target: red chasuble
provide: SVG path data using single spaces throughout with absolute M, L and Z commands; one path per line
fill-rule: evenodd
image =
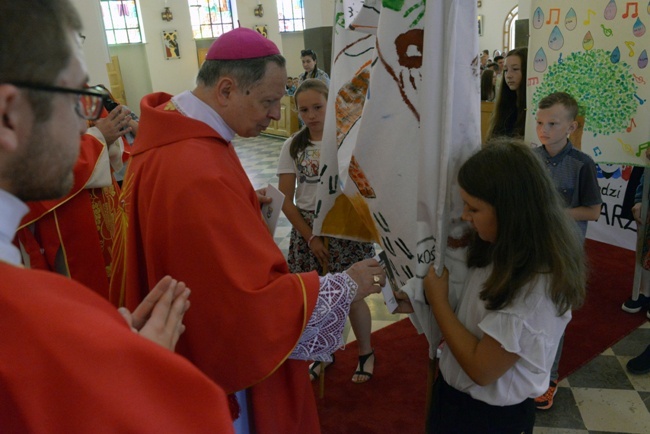
M 76 282 L 49 272 L 22 269 L 0 262 L 0 331 L 0 433 L 232 433 L 232 425 L 225 393 L 185 359 L 133 333 L 112 305 Z
M 122 202 L 128 219 L 119 218 L 113 259 L 114 273 L 111 282 L 111 301 L 131 307 L 136 306 L 154 283 L 167 274 L 187 283 L 192 292 L 191 299 L 192 306 L 185 319 L 186 328 L 177 349 L 229 393 L 247 389 L 253 415 L 254 430 L 259 433 L 313 433 L 320 432 L 314 398 L 305 362 L 287 359 L 299 339 L 314 308 L 319 290 L 319 278 L 315 272 L 301 275 L 290 274 L 285 260 L 263 221 L 255 192 L 232 146 L 205 123 L 189 118 L 176 111 L 167 94 L 151 94 L 142 100 L 140 127 L 123 185 Z
M 30 260 L 30 268 L 55 271 L 55 259 L 58 251 L 63 250 L 66 271 L 71 278 L 92 289 L 103 297 L 108 299 L 108 290 L 112 247 L 119 188 L 113 177 L 113 186 L 101 188 L 86 189 L 85 187 L 92 175 L 102 152 L 108 152 L 103 144 L 90 134 L 84 134 L 81 139 L 80 154 L 74 168 L 74 184 L 70 193 L 61 199 L 26 203 L 31 209 L 22 221 L 16 237 L 26 251 Z

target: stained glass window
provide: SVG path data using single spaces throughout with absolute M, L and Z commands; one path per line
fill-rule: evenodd
M 141 43 L 145 40 L 142 36 L 138 5 L 135 0 L 100 0 L 102 13 L 108 44 L 112 45 L 119 44 Z
M 277 0 L 278 15 L 279 23 L 279 32 L 286 32 L 301 31 L 305 29 L 304 8 L 303 0 Z
M 190 16 L 194 39 L 203 39 L 216 38 L 234 28 L 237 21 L 236 13 L 230 0 L 188 0 L 190 11 Z

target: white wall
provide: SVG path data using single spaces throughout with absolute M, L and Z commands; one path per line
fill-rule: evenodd
M 159 0 L 157 1 L 140 1 L 141 12 L 146 41 L 145 47 L 152 90 L 156 92 L 160 91 L 175 94 L 193 88 L 198 67 L 197 54 L 190 22 L 190 14 L 187 0 Z M 179 59 L 166 60 L 164 54 L 164 45 L 162 41 L 162 30 L 176 30 L 178 35 L 177 41 L 179 45 L 180 55 Z M 164 5 L 170 7 L 174 17 L 171 22 L 162 21 L 161 14 Z M 131 66 L 120 61 L 123 76 Z
M 267 26 L 268 32 L 268 39 L 272 40 L 277 45 L 281 52 L 283 52 L 282 41 L 279 31 L 279 26 L 277 8 L 275 0 L 260 0 L 264 10 L 264 16 L 260 18 L 254 15 L 254 10 L 257 5 L 257 0 L 232 0 L 236 5 L 239 21 L 241 27 L 252 28 L 256 25 L 263 24 Z
M 483 26 L 484 30 L 483 35 L 479 37 L 479 47 L 481 51 L 485 49 L 489 50 L 491 57 L 494 50 L 503 51 L 503 33 L 504 23 L 507 16 L 511 9 L 517 5 L 519 1 L 513 0 L 482 0 L 482 7 L 478 9 L 478 14 L 483 16 Z
M 327 26 L 332 26 L 334 20 L 335 0 L 304 0 L 305 16 L 305 24 L 307 29 Z
M 531 13 L 531 9 L 532 1 L 528 0 L 529 1 L 524 1 L 520 2 L 519 7 L 519 14 L 521 19 L 528 18 L 530 17 Z
M 518 2 L 517 0 L 482 0 L 482 7 L 478 9 L 479 15 L 484 15 L 484 32 L 483 36 L 479 37 L 479 46 L 481 50 L 486 49 L 491 53 L 496 49 L 503 50 L 503 31 L 505 20 L 508 14 L 515 6 L 519 5 L 519 19 L 525 19 L 530 18 L 531 0 Z
M 301 61 L 300 52 L 307 47 L 304 46 L 303 31 L 298 32 L 286 32 L 281 34 L 282 42 L 282 52 L 287 62 L 287 72 L 288 76 L 295 77 L 304 72 Z
M 140 3 L 146 43 L 126 46 L 110 46 L 110 53 L 119 56 L 121 69 L 128 103 L 134 111 L 139 112 L 139 99 L 152 91 L 163 91 L 174 94 L 194 87 L 198 66 L 196 47 L 192 34 L 187 0 L 141 0 Z M 270 39 L 275 42 L 287 60 L 288 75 L 295 76 L 303 72 L 299 54 L 304 47 L 302 32 L 279 33 L 276 0 L 261 0 L 264 10 L 264 17 L 256 17 L 253 12 L 258 0 L 236 0 L 239 22 L 241 26 L 250 28 L 259 24 L 267 25 Z M 99 2 L 91 0 L 72 0 L 82 16 L 86 38 L 84 46 L 91 83 L 109 83 L 105 65 L 109 60 Z M 517 0 L 482 0 L 482 6 L 477 12 L 484 16 L 484 35 L 478 39 L 480 48 L 492 51 L 502 47 L 503 23 L 509 11 L 517 4 Z M 335 5 L 336 0 L 304 0 L 307 28 L 329 26 L 333 24 Z M 162 30 L 177 30 L 181 59 L 165 60 L 161 36 Z M 519 5 L 519 18 L 529 18 L 531 0 L 526 0 Z M 165 6 L 169 6 L 175 18 L 170 22 L 162 21 L 160 14 Z
M 147 53 L 143 44 L 122 44 L 109 47 L 110 54 L 118 57 L 124 85 L 125 93 L 127 97 L 127 104 L 130 109 L 139 116 L 140 114 L 140 99 L 153 91 L 147 58 Z
M 199 65 L 197 57 L 196 44 L 193 38 L 190 19 L 190 14 L 187 0 L 161 0 L 157 1 L 140 1 L 147 43 L 145 45 L 152 91 L 163 91 L 175 94 L 194 87 Z M 289 54 L 295 48 L 297 37 L 302 41 L 302 32 L 299 32 L 300 36 L 292 35 L 285 38 L 279 34 L 279 24 L 277 18 L 277 9 L 275 0 L 260 0 L 264 10 L 264 17 L 258 17 L 254 16 L 254 10 L 257 5 L 257 0 L 238 0 L 236 4 L 239 24 L 243 27 L 252 28 L 256 25 L 265 24 L 268 29 L 268 38 L 278 45 L 280 52 Z M 177 30 L 181 59 L 165 60 L 164 55 L 164 48 L 161 38 L 162 30 Z M 170 22 L 166 22 L 161 19 L 160 13 L 165 5 L 171 9 L 174 19 Z M 128 66 L 122 66 L 122 71 L 126 82 L 126 75 L 142 73 L 144 71 L 127 71 Z M 289 45 L 288 49 L 283 48 L 285 43 Z M 131 99 L 127 91 L 127 98 Z
M 84 42 L 83 48 L 89 73 L 89 83 L 94 84 L 104 83 L 108 86 L 108 76 L 105 65 L 110 61 L 103 26 L 99 2 L 83 0 L 72 0 L 80 15 L 84 26 L 83 35 L 87 37 Z

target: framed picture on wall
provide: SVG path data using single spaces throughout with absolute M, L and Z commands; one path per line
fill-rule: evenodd
M 268 38 L 268 26 L 265 24 L 259 24 L 254 26 L 254 30 L 255 30 L 259 33 L 266 38 Z
M 164 50 L 165 60 L 180 59 L 180 52 L 178 43 L 177 38 L 177 30 L 163 30 L 162 35 Z
M 478 32 L 479 36 L 482 36 L 483 34 L 483 24 L 484 26 L 483 19 L 483 15 L 478 15 Z

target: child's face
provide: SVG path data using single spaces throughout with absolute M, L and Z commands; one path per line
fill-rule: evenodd
M 461 188 L 460 193 L 464 203 L 464 207 L 462 215 L 462 219 L 471 224 L 476 231 L 479 237 L 483 240 L 490 243 L 494 243 L 497 238 L 497 220 L 495 208 L 487 202 L 470 195 Z
M 516 91 L 519 87 L 522 81 L 521 60 L 518 55 L 511 55 L 505 59 L 504 66 L 503 74 L 505 78 L 506 85 L 513 91 Z
M 538 109 L 536 116 L 536 131 L 540 142 L 548 148 L 560 150 L 566 145 L 568 136 L 577 128 L 577 122 L 570 116 L 569 112 L 565 106 L 561 104 L 556 104 L 548 108 L 542 109 Z
M 324 124 L 327 100 L 323 94 L 312 89 L 308 89 L 299 93 L 296 99 L 296 103 L 300 117 L 310 131 L 312 137 L 318 140 L 318 137 L 322 136 Z

